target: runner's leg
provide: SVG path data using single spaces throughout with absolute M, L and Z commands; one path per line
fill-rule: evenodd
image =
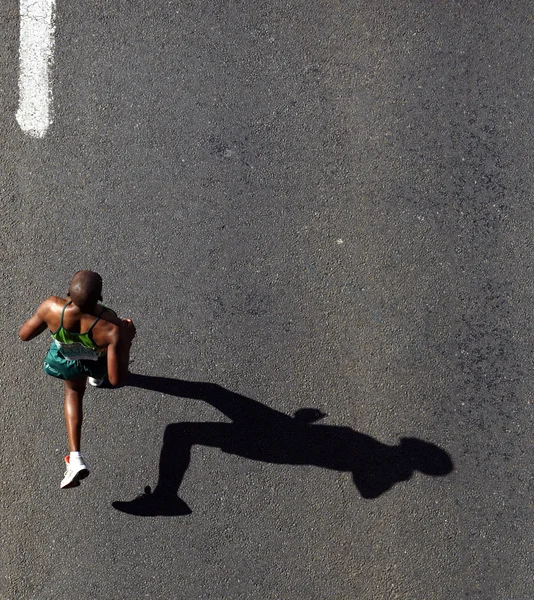
M 65 397 L 64 408 L 69 449 L 71 452 L 80 451 L 81 433 L 83 418 L 83 406 L 82 401 L 86 386 L 87 377 L 82 377 L 74 380 L 65 380 Z

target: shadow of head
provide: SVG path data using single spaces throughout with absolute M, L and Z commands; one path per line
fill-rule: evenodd
M 436 476 L 444 476 L 453 471 L 453 463 L 448 453 L 432 443 L 414 438 L 401 438 L 400 451 L 403 458 L 406 462 L 413 470 L 417 470 L 427 475 Z

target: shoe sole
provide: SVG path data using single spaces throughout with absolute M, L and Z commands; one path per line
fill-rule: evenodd
M 85 468 L 76 473 L 72 480 L 68 483 L 64 485 L 60 485 L 61 489 L 67 489 L 79 486 L 80 485 L 80 481 L 84 479 L 88 476 L 90 472 L 87 468 Z

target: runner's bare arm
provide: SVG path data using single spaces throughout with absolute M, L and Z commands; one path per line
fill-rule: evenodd
M 120 339 L 118 331 L 113 336 L 112 342 L 107 346 L 107 356 L 108 378 L 112 386 L 117 386 L 121 383 L 120 355 L 119 351 Z
M 19 338 L 23 341 L 29 341 L 37 336 L 47 329 L 47 324 L 46 317 L 49 310 L 50 299 L 47 299 L 39 306 L 35 314 L 23 324 L 19 331 Z
M 131 343 L 136 333 L 135 327 L 130 319 L 121 319 L 120 326 L 113 330 L 107 352 L 108 359 L 108 378 L 111 385 L 116 386 L 121 385 L 128 373 L 129 355 Z
M 136 329 L 131 319 L 123 318 L 121 321 L 119 355 L 119 368 L 121 381 L 127 377 L 129 369 L 129 358 L 132 341 L 136 334 Z
M 132 344 L 131 343 L 136 335 L 136 328 L 131 319 L 127 318 L 121 318 L 121 337 L 124 343 L 128 344 Z

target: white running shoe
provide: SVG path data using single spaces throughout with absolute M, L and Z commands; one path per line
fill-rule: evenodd
M 60 488 L 70 488 L 78 486 L 81 480 L 85 478 L 90 474 L 87 466 L 84 462 L 82 458 L 73 462 L 73 464 L 70 463 L 70 457 L 68 454 L 64 459 L 67 467 L 62 482 L 61 480 Z
M 99 387 L 103 385 L 104 381 L 104 379 L 97 379 L 90 377 L 88 377 L 88 381 L 91 386 L 95 387 Z

